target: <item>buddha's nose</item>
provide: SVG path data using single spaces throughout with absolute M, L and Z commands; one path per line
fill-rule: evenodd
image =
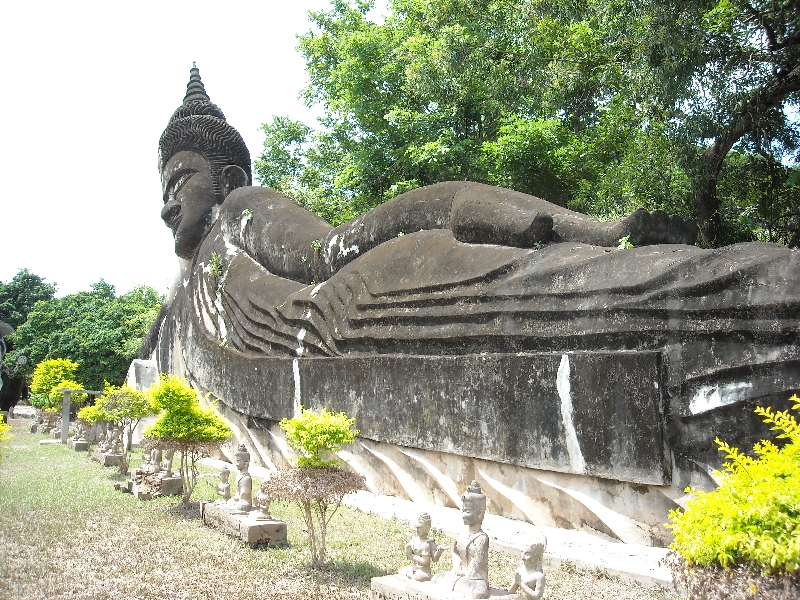
M 170 197 L 169 201 L 165 204 L 161 212 L 161 217 L 167 225 L 170 225 L 171 221 L 179 214 L 180 210 L 180 204 L 174 197 Z

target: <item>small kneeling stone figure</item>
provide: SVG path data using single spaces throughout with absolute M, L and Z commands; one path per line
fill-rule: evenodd
M 521 555 L 522 563 L 515 573 L 513 581 L 509 589 L 510 594 L 518 592 L 528 600 L 541 600 L 544 591 L 545 581 L 542 566 L 543 555 L 545 550 L 547 541 L 544 535 L 537 532 L 528 542 Z
M 419 582 L 431 580 L 431 564 L 438 561 L 444 549 L 443 547 L 437 547 L 436 542 L 427 538 L 431 528 L 431 517 L 426 513 L 422 513 L 416 523 L 416 537 L 408 534 L 409 540 L 405 547 L 406 556 L 413 563 L 399 570 L 399 574 Z

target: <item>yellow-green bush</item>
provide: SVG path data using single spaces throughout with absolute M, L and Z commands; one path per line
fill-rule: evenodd
M 9 448 L 4 444 L 14 436 L 10 436 L 11 426 L 4 422 L 0 422 L 0 461 L 2 458 L 2 451 Z
M 729 568 L 744 565 L 765 575 L 796 574 L 800 572 L 800 425 L 788 411 L 773 412 L 770 408 L 755 409 L 772 430 L 780 432 L 777 438 L 788 441 L 781 447 L 765 439 L 754 446 L 755 457 L 748 456 L 716 438 L 716 443 L 726 455 L 721 485 L 715 490 L 707 493 L 691 491 L 698 496 L 690 501 L 685 511 L 671 511 L 668 526 L 674 534 L 673 550 L 680 554 L 689 566 Z M 795 394 L 791 399 L 795 403 L 791 410 L 800 409 L 800 398 Z
M 339 461 L 334 458 L 325 461 L 325 456 L 329 456 L 340 450 L 342 446 L 352 444 L 359 432 L 353 428 L 356 418 L 350 418 L 344 413 L 332 413 L 323 408 L 319 415 L 300 406 L 300 415 L 287 419 L 283 419 L 280 423 L 280 427 L 286 432 L 288 445 L 295 450 L 302 453 L 298 458 L 298 467 L 336 467 Z
M 57 391 L 59 388 L 82 389 L 84 385 L 74 380 L 74 376 L 79 364 L 68 359 L 48 359 L 37 364 L 34 371 L 30 387 L 32 393 L 31 404 L 45 410 L 58 410 L 61 406 L 63 397 L 62 393 Z M 81 403 L 87 398 L 87 394 L 72 394 L 71 403 Z

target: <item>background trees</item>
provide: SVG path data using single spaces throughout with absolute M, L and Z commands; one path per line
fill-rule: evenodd
M 114 385 L 123 384 L 131 359 L 135 358 L 142 340 L 161 305 L 162 297 L 152 288 L 141 286 L 118 297 L 113 287 L 102 280 L 92 286 L 90 291 L 47 300 L 38 303 L 28 315 L 26 322 L 19 326 L 14 336 L 15 350 L 8 355 L 7 362 L 15 360 L 17 355 L 24 354 L 29 357 L 29 374 L 35 365 L 47 359 L 64 358 L 80 363 L 73 376 L 89 389 L 102 390 L 105 380 Z
M 7 283 L 0 282 L 0 320 L 4 321 L 16 329 L 20 325 L 24 323 L 37 301 L 45 301 L 53 298 L 56 288 L 55 284 L 45 283 L 42 278 L 32 273 L 27 269 L 22 269 Z
M 800 171 L 797 167 L 800 34 L 797 0 L 687 0 L 678 2 L 621 0 L 390 0 L 385 23 L 369 20 L 370 0 L 332 0 L 329 10 L 311 14 L 312 30 L 299 39 L 310 79 L 305 98 L 325 109 L 317 130 L 281 117 L 265 125 L 265 148 L 255 167 L 261 183 L 280 189 L 336 225 L 407 189 L 449 179 L 468 179 L 512 187 L 600 217 L 614 217 L 642 205 L 696 217 L 703 231 L 702 243 L 709 246 L 757 238 L 797 245 L 800 225 Z

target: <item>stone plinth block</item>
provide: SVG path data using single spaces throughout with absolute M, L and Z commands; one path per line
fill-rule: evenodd
M 204 503 L 201 508 L 203 521 L 206 525 L 220 529 L 230 536 L 239 538 L 246 544 L 252 547 L 265 546 L 286 541 L 287 537 L 287 527 L 285 522 L 274 520 L 270 521 L 258 520 L 261 511 L 251 510 L 249 514 L 233 514 L 221 506 L 213 503 Z
M 73 441 L 72 446 L 73 451 L 88 451 L 89 447 L 88 441 L 84 440 L 76 440 L 78 441 Z
M 181 477 L 163 477 L 161 480 L 161 495 L 165 496 L 181 494 L 183 490 Z
M 122 462 L 123 456 L 122 454 L 118 454 L 104 453 L 99 450 L 96 450 L 91 459 L 98 461 L 101 465 L 106 466 L 118 466 Z
M 392 575 L 381 577 L 371 578 L 371 600 L 463 600 L 463 596 L 453 595 L 435 587 L 431 582 L 417 582 L 400 575 Z M 522 596 L 515 594 L 511 594 L 506 590 L 495 588 L 490 588 L 490 600 L 522 600 Z

